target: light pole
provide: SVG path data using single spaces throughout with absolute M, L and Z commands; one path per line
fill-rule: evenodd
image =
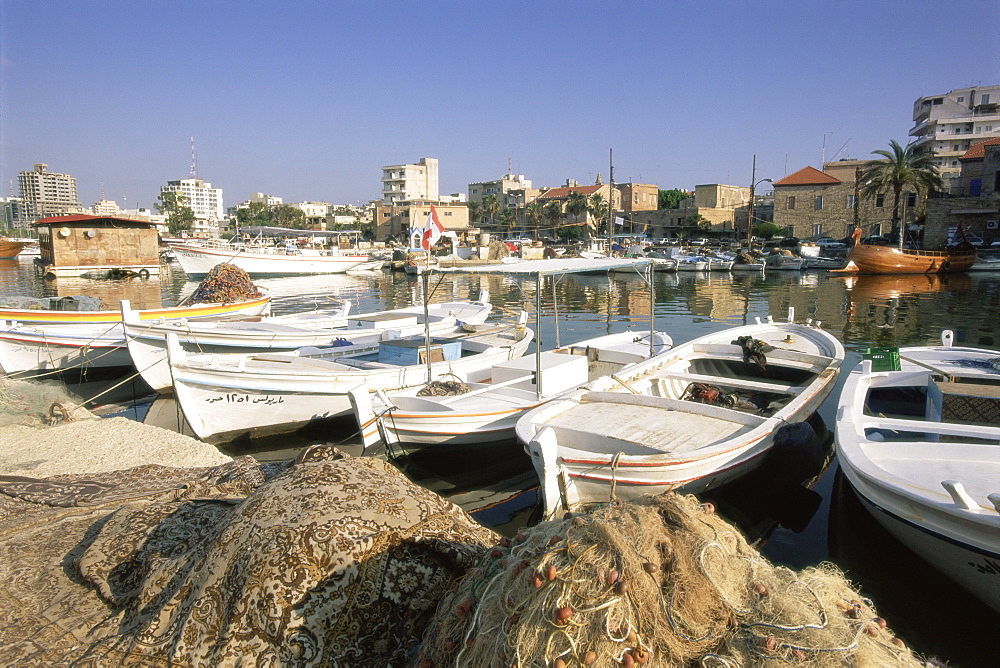
M 758 184 L 766 182 L 773 183 L 772 179 L 768 178 L 766 179 L 762 179 L 753 183 L 750 188 L 750 195 L 748 215 L 747 240 L 749 245 L 753 224 L 755 201 L 755 189 Z

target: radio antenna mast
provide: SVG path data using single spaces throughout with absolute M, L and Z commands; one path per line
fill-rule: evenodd
M 189 175 L 194 178 L 197 178 L 198 174 L 197 165 L 197 158 L 195 146 L 195 142 L 193 137 L 194 136 L 190 137 L 191 153 L 191 162 Z

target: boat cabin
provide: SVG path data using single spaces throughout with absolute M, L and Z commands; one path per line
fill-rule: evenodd
M 39 235 L 40 256 L 35 260 L 47 277 L 70 276 L 90 276 L 102 278 L 135 275 L 146 276 L 159 274 L 158 237 L 157 225 L 149 221 L 81 214 L 43 218 L 34 223 Z

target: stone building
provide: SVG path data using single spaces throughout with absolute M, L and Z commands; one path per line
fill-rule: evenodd
M 960 159 L 963 168 L 959 178 L 966 192 L 975 194 L 962 197 L 944 197 L 928 199 L 924 239 L 925 247 L 931 248 L 941 246 L 948 242 L 950 232 L 959 226 L 983 239 L 986 244 L 1000 240 L 1000 137 L 974 144 Z
M 657 210 L 658 206 L 659 189 L 657 185 L 633 183 L 629 182 L 614 185 L 621 194 L 620 210 L 624 212 L 653 211 Z
M 807 239 L 828 235 L 838 239 L 849 237 L 856 223 L 860 225 L 865 235 L 887 234 L 891 230 L 893 198 L 893 192 L 880 193 L 873 198 L 862 198 L 857 180 L 858 171 L 868 161 L 846 160 L 823 164 L 823 171 L 807 166 L 774 183 L 774 223 L 783 229 L 785 236 Z M 905 189 L 900 198 L 900 217 L 908 225 L 913 225 L 922 217 L 925 201 L 924 195 Z
M 571 193 L 576 192 L 582 194 L 589 202 L 595 194 L 600 194 L 605 202 L 610 202 L 611 211 L 621 209 L 621 194 L 619 190 L 612 189 L 610 185 L 599 182 L 588 186 L 581 186 L 572 181 L 567 181 L 567 185 L 562 187 L 550 188 L 541 193 L 536 199 L 544 208 L 554 202 L 558 203 L 564 214 L 563 225 L 579 225 L 584 227 L 586 235 L 595 235 L 601 222 L 594 218 L 589 211 L 583 212 L 577 217 L 567 213 L 566 208 Z M 542 222 L 543 227 L 550 226 L 547 219 Z

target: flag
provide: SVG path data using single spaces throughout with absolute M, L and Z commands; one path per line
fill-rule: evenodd
M 443 234 L 444 229 L 439 220 L 434 206 L 431 206 L 427 216 L 421 242 L 421 248 L 429 251 Z
M 614 220 L 615 225 L 624 225 L 624 219 L 621 217 L 615 217 Z

